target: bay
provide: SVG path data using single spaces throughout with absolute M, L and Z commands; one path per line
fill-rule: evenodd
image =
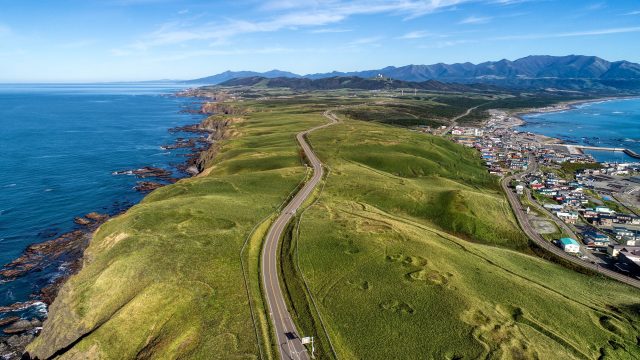
M 522 116 L 526 123 L 517 130 L 540 134 L 560 139 L 567 143 L 601 147 L 627 148 L 640 154 L 640 97 L 632 99 L 619 99 L 607 101 L 594 102 L 577 105 L 570 110 L 558 112 L 531 114 Z M 636 162 L 640 161 L 620 152 L 592 150 L 584 151 L 590 154 L 598 161 Z

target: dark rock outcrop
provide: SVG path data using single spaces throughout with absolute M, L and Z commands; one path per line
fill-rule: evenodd
M 155 182 L 143 181 L 139 181 L 141 182 L 137 182 L 137 184 L 134 188 L 138 191 L 143 192 L 149 192 L 159 188 L 165 186 L 165 184 Z
M 9 316 L 11 317 L 7 317 L 0 319 L 0 326 L 4 326 L 9 325 L 21 319 L 19 318 L 21 317 L 13 316 Z
M 6 334 L 11 334 L 9 335 L 15 334 L 22 333 L 42 326 L 42 322 L 38 319 L 26 320 L 22 319 L 15 322 L 2 331 Z
M 22 352 L 30 342 L 34 339 L 35 335 L 31 333 L 23 333 L 25 334 L 15 335 L 5 338 L 0 341 L 0 358 L 8 360 L 13 360 L 22 359 Z
M 133 170 L 129 170 L 117 171 L 112 174 L 117 175 L 134 175 L 139 178 L 156 178 L 172 182 L 175 182 L 175 180 L 172 176 L 172 171 L 156 167 L 146 166 L 145 167 Z

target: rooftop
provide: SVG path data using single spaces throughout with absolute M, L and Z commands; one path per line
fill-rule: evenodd
M 568 245 L 572 244 L 575 245 L 579 245 L 577 241 L 571 238 L 562 238 L 559 240 L 562 245 Z

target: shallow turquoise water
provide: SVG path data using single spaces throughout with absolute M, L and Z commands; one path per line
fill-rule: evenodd
M 42 241 L 75 228 L 72 218 L 94 211 L 105 213 L 116 213 L 139 201 L 144 196 L 133 189 L 138 179 L 132 176 L 113 176 L 113 171 L 133 169 L 149 165 L 175 170 L 172 165 L 184 162 L 184 150 L 165 151 L 159 146 L 171 143 L 178 135 L 168 134 L 167 128 L 199 122 L 202 116 L 180 113 L 183 109 L 196 106 L 195 99 L 170 97 L 180 86 L 169 84 L 158 85 L 144 84 L 42 85 L 7 85 L 0 85 L 0 262 L 4 264 L 18 257 L 29 244 Z M 30 295 L 51 280 L 57 270 L 53 268 L 12 282 L 0 284 L 0 306 L 28 299 Z
M 579 105 L 574 109 L 561 112 L 525 115 L 523 118 L 527 123 L 518 129 L 561 139 L 568 143 L 579 144 L 602 147 L 617 147 L 628 148 L 640 154 L 640 98 L 590 103 Z M 618 152 L 596 151 L 587 151 L 600 161 L 640 161 Z

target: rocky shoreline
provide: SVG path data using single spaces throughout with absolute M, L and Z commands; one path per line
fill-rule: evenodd
M 37 272 L 52 271 L 51 281 L 32 293 L 29 300 L 0 307 L 0 359 L 20 359 L 25 348 L 39 333 L 42 328 L 42 322 L 46 317 L 46 309 L 54 300 L 60 289 L 69 277 L 78 272 L 82 268 L 83 254 L 96 230 L 112 217 L 117 216 L 134 204 L 129 205 L 113 215 L 94 212 L 74 218 L 75 229 L 51 239 L 28 246 L 21 256 L 0 268 L 0 282 L 11 282 Z M 174 143 L 161 146 L 166 150 L 182 149 L 187 151 L 179 156 L 185 157 L 184 161 L 178 164 L 172 164 L 176 171 L 150 166 L 135 169 L 114 171 L 113 175 L 134 176 L 139 179 L 133 189 L 145 193 L 176 182 L 182 178 L 194 176 L 203 171 L 206 159 L 211 158 L 209 151 L 216 141 L 225 138 L 225 129 L 229 122 L 222 121 L 212 122 L 205 118 L 199 123 L 168 129 L 171 134 L 186 134 L 175 139 Z M 203 115 L 212 114 L 218 107 L 204 101 L 196 112 Z M 176 96 L 188 96 L 181 93 Z

